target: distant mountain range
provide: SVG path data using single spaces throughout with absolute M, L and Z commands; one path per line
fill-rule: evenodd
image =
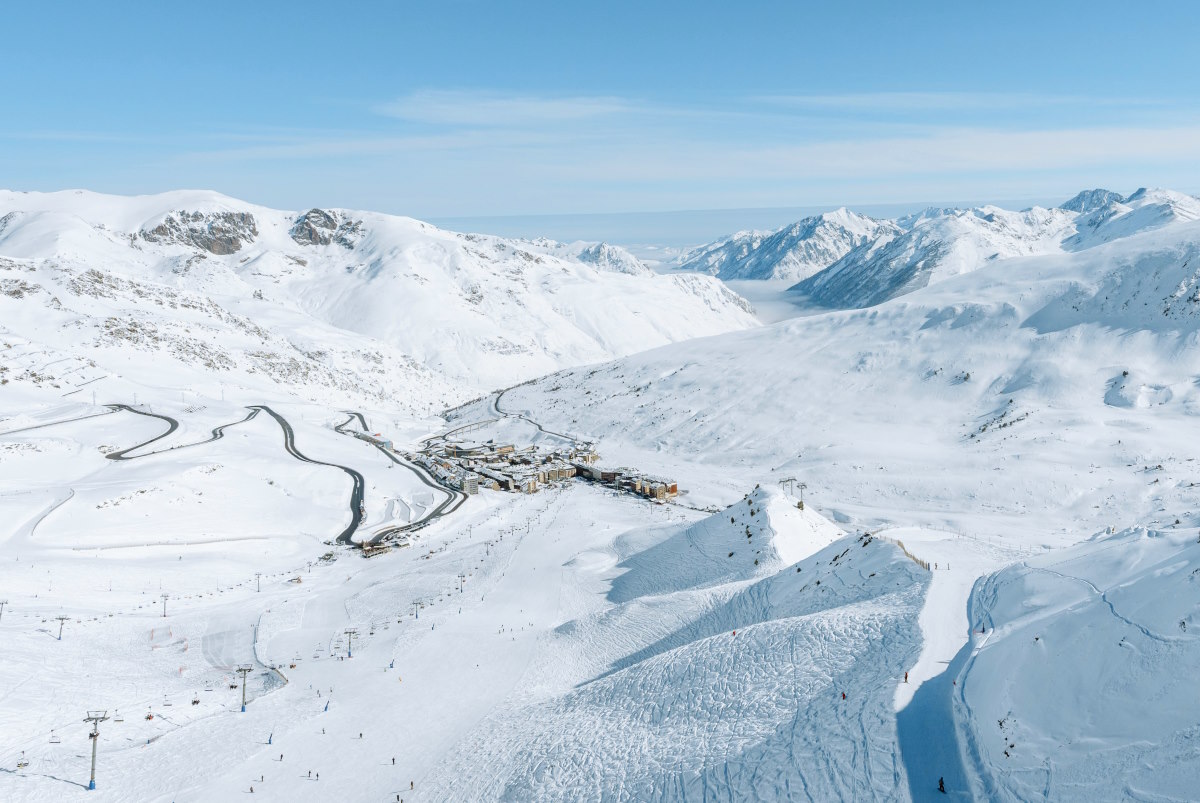
M 1164 189 L 1140 189 L 1127 197 L 1105 189 L 1086 190 L 1056 208 L 1035 207 L 1016 212 L 991 206 L 963 209 L 933 209 L 895 220 L 876 220 L 844 209 L 804 219 L 773 232 L 741 232 L 689 252 L 680 259 L 678 269 L 711 274 L 723 279 L 795 279 L 794 292 L 823 307 L 852 308 L 871 306 L 951 276 L 967 273 L 997 259 L 1086 250 L 1097 245 L 1174 223 L 1200 219 L 1200 198 Z

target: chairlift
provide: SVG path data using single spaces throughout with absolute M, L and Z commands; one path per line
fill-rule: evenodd
M 29 761 L 25 757 L 24 751 L 22 751 L 19 759 L 17 763 L 17 769 L 23 769 L 29 767 Z
M 124 717 L 117 712 L 114 712 L 113 723 L 124 723 Z
M 163 705 L 163 706 L 168 707 L 172 706 L 173 704 L 170 700 L 169 698 L 164 698 Z
M 193 706 L 199 705 L 200 701 L 199 697 L 198 695 L 194 695 L 192 700 L 191 703 Z
M 50 744 L 60 744 L 62 740 L 56 733 L 52 730 L 49 741 Z

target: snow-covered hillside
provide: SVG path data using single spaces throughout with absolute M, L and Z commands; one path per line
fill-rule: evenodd
M 970 601 L 973 650 L 961 673 L 955 701 L 973 793 L 980 799 L 1188 799 L 1196 795 L 1195 707 L 1187 702 L 1186 681 L 1200 658 L 1197 597 L 1200 580 L 1200 547 L 1193 529 L 1148 530 L 1140 527 L 1114 534 L 1104 534 L 1068 550 L 1007 568 L 977 585 Z
M 1191 728 L 1174 714 L 1165 690 L 1189 657 L 1193 608 L 1186 578 L 1200 576 L 1200 555 L 1183 546 L 1200 536 L 1200 482 L 1192 450 L 1200 401 L 1200 224 L 1182 222 L 1081 251 L 997 261 L 866 310 L 827 312 L 752 331 L 671 346 L 601 366 L 562 372 L 504 395 L 507 409 L 536 411 L 543 426 L 596 439 L 614 460 L 686 478 L 696 503 L 727 499 L 749 483 L 805 482 L 807 500 L 844 526 L 893 536 L 930 565 L 934 579 L 921 622 L 927 652 L 911 669 L 921 690 L 897 696 L 902 747 L 913 797 L 922 798 L 939 779 L 980 798 L 1020 800 L 1049 787 L 1052 799 L 1091 799 L 1105 787 L 1177 797 L 1200 770 L 1194 755 L 1182 753 Z M 916 752 L 903 748 L 915 738 L 929 743 Z M 1116 707 L 1110 720 L 1104 703 L 1115 695 Z M 1111 530 L 1128 531 L 1121 537 L 1094 537 Z
M 681 257 L 679 269 L 715 275 L 724 280 L 749 279 L 780 279 L 801 280 L 828 267 L 854 248 L 885 235 L 898 233 L 897 227 L 889 221 L 880 221 L 842 208 L 835 211 L 807 218 L 772 232 L 745 231 L 698 248 Z
M 11 350 L 8 381 L 29 380 L 65 393 L 95 379 L 89 389 L 104 392 L 109 378 L 215 391 L 218 386 L 288 386 L 305 398 L 382 400 L 411 409 L 467 398 L 485 389 L 526 379 L 567 365 L 594 362 L 679 340 L 755 325 L 747 304 L 716 280 L 689 275 L 656 276 L 620 248 L 605 245 L 534 243 L 443 231 L 411 219 L 343 210 L 275 211 L 204 191 L 129 198 L 74 192 L 35 194 L 5 192 L 0 193 L 0 278 L 4 347 Z M 70 376 L 53 366 L 71 365 Z

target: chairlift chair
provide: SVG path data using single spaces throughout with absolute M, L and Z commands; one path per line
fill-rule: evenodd
M 49 740 L 50 744 L 60 744 L 62 740 L 53 730 L 51 734 Z

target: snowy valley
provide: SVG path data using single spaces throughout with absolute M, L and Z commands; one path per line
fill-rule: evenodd
M 0 754 L 0 800 L 226 801 L 250 792 L 280 800 L 930 800 L 1004 800 L 1191 799 L 1200 780 L 1195 699 L 1185 681 L 1200 655 L 1200 467 L 1193 452 L 1200 409 L 1200 199 L 1168 190 L 1092 191 L 1054 208 L 935 210 L 887 221 L 841 209 L 770 232 L 744 232 L 699 248 L 657 273 L 618 245 L 452 233 L 413 219 L 339 209 L 273 210 L 204 191 L 137 197 L 0 192 Z M 723 280 L 786 282 L 792 318 L 767 324 Z M 104 712 L 96 741 L 81 721 L 90 709 Z M 97 748 L 97 791 L 86 791 L 93 745 Z

